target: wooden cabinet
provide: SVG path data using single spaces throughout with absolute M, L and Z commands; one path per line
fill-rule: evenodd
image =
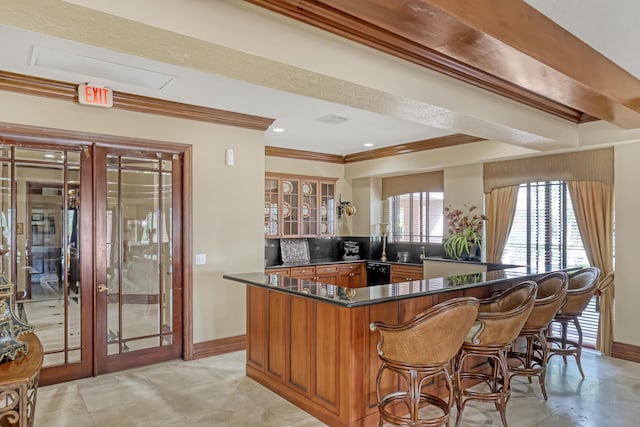
M 306 279 L 311 280 L 315 279 L 315 266 L 306 266 L 304 267 L 292 267 L 290 270 L 290 277 L 301 279 Z
M 338 266 L 334 264 L 328 265 L 322 265 L 316 266 L 316 281 L 322 283 L 327 284 L 338 285 Z
M 366 287 L 366 278 L 364 272 L 364 263 L 351 263 L 347 264 L 338 264 L 338 285 L 340 286 L 353 288 L 362 287 Z
M 289 277 L 290 275 L 290 268 L 272 268 L 274 269 L 269 269 L 264 272 L 267 274 L 272 274 L 279 275 L 285 277 Z
M 285 268 L 276 268 L 265 270 L 266 274 L 272 274 L 288 277 L 310 280 L 321 283 L 341 286 L 346 287 L 362 287 L 366 286 L 366 278 L 364 272 L 364 262 L 342 264 L 338 263 L 324 264 L 313 266 L 305 266 Z
M 421 266 L 401 265 L 391 264 L 390 279 L 391 283 L 395 283 L 416 280 L 423 280 L 424 276 L 423 267 Z
M 307 237 L 330 236 L 335 235 L 336 226 L 335 222 L 336 208 L 336 183 L 337 179 L 288 175 L 274 175 L 270 174 L 265 176 L 265 203 L 264 207 L 265 223 L 264 232 L 266 237 Z

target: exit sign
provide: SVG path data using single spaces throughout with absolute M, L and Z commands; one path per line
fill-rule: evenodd
M 103 107 L 109 108 L 113 106 L 113 92 L 111 89 L 96 85 L 86 84 L 78 85 L 78 100 L 80 104 L 85 105 Z

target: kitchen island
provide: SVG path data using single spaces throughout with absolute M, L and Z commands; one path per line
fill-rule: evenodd
M 348 288 L 307 280 L 256 273 L 223 275 L 224 278 L 249 285 L 247 291 L 246 371 L 247 375 L 329 425 L 334 426 L 378 426 L 377 401 L 375 387 L 377 374 L 380 363 L 376 349 L 378 335 L 369 328 L 370 322 L 377 321 L 394 324 L 408 320 L 431 306 L 456 297 L 469 296 L 484 298 L 524 280 L 535 279 L 548 272 L 519 267 L 480 273 L 357 288 Z M 398 379 L 387 374 L 383 379 L 383 392 L 396 389 Z M 436 381 L 430 386 L 442 393 L 444 385 Z

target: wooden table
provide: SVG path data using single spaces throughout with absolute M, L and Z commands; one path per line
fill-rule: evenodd
M 0 363 L 0 427 L 10 426 L 31 427 L 34 422 L 37 388 L 40 370 L 43 363 L 43 348 L 36 334 L 30 333 L 19 337 L 20 340 L 26 342 L 28 346 L 28 354 L 17 358 L 13 361 Z

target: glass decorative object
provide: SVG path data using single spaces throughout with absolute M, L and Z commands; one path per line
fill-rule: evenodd
M 13 299 L 14 285 L 8 282 L 5 277 L 0 276 L 0 363 L 14 360 L 20 355 L 26 355 L 28 351 L 27 344 L 17 339 L 20 335 L 33 332 L 35 328 L 18 318 L 13 310 Z

